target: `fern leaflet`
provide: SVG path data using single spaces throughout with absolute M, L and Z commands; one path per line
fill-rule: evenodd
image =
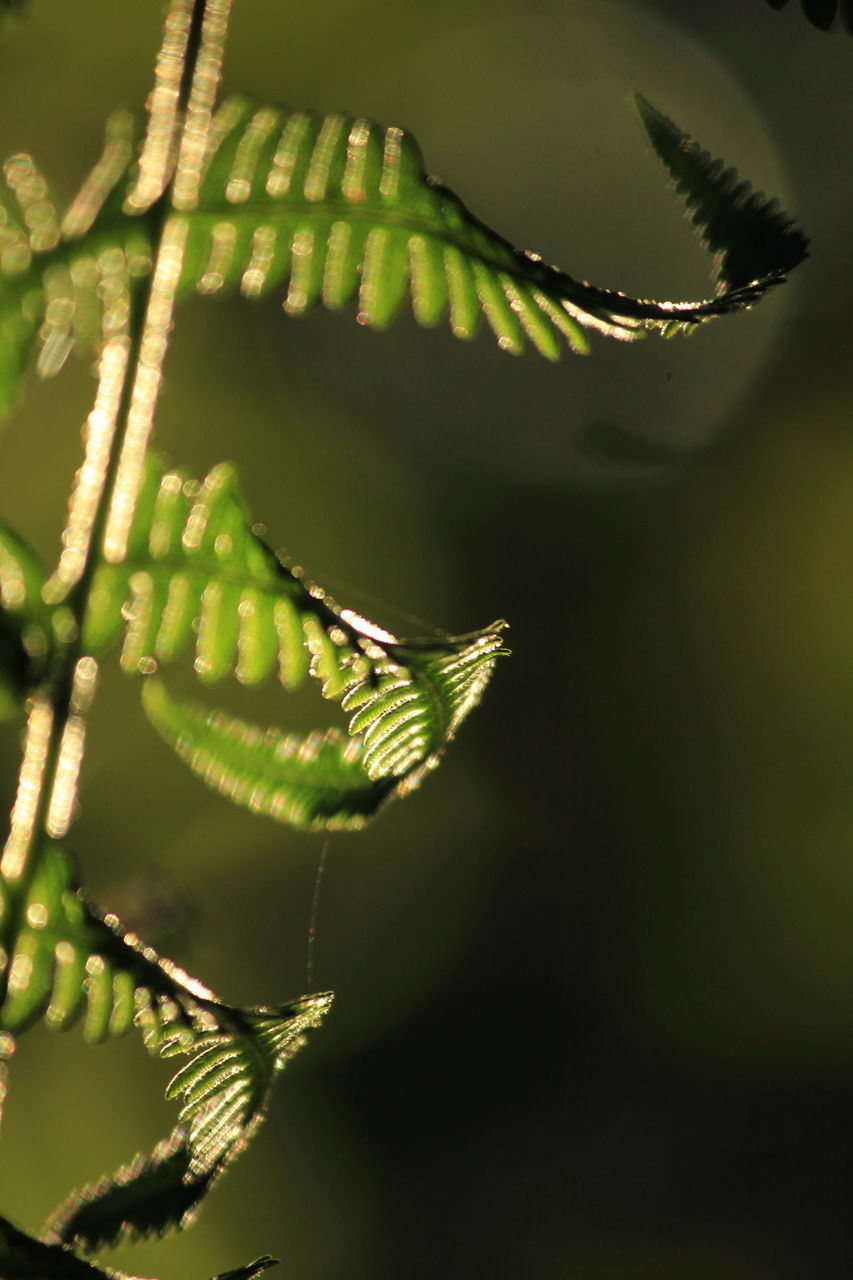
M 472 215 L 456 195 L 426 173 L 419 148 L 411 135 L 397 128 L 384 129 L 369 120 L 278 109 L 235 98 L 219 108 L 198 207 L 189 218 L 183 285 L 210 294 L 238 284 L 247 296 L 261 296 L 280 283 L 286 283 L 285 310 L 298 316 L 320 303 L 337 310 L 357 300 L 358 320 L 378 330 L 388 325 L 410 293 L 416 320 L 432 326 L 448 315 L 455 335 L 470 339 L 484 315 L 503 349 L 520 354 L 526 338 L 547 358 L 557 359 L 563 337 L 574 351 L 587 349 L 580 325 L 622 338 L 639 337 L 644 327 L 666 329 L 673 321 L 693 325 L 712 316 L 751 304 L 789 265 L 769 259 L 769 270 L 703 303 L 659 303 L 639 300 L 581 283 L 530 253 L 522 253 Z M 734 206 L 729 227 L 734 250 L 743 230 Z
M 205 683 L 233 675 L 250 685 L 276 671 L 285 689 L 295 688 L 308 674 L 319 682 L 325 697 L 339 702 L 349 718 L 350 742 L 335 732 L 301 738 L 258 729 L 193 706 L 173 704 L 160 684 L 147 689 L 144 705 L 154 725 L 196 772 L 232 799 L 297 826 L 358 826 L 389 796 L 411 790 L 433 766 L 469 711 L 480 699 L 503 646 L 504 622 L 468 635 L 431 640 L 401 640 L 338 604 L 281 560 L 257 536 L 237 490 L 234 469 L 222 463 L 199 485 L 149 458 L 144 486 L 131 529 L 127 559 L 116 565 L 101 563 L 95 575 L 82 637 L 87 652 L 101 653 L 123 636 L 121 661 L 125 671 L 149 673 L 193 646 L 195 671 Z
M 105 1271 L 77 1257 L 66 1247 L 37 1240 L 16 1228 L 4 1218 L 0 1218 L 0 1272 L 5 1280 L 134 1280 L 134 1278 L 112 1268 Z M 245 1266 L 218 1275 L 211 1280 L 253 1280 L 279 1261 L 266 1254 Z
M 46 1244 L 17 1229 L 4 1218 L 0 1218 L 0 1273 L 4 1280 L 133 1280 L 115 1272 L 107 1272 L 75 1256 L 68 1250 L 59 1246 Z
M 808 242 L 790 218 L 779 209 L 778 203 L 752 191 L 749 182 L 739 182 L 737 171 L 715 160 L 640 95 L 635 100 L 642 123 L 654 148 L 671 175 L 688 208 L 693 210 L 693 221 L 715 258 L 720 290 L 741 288 L 758 279 L 770 280 L 774 274 L 789 271 L 806 257 Z
M 298 316 L 321 303 L 336 311 L 356 302 L 359 321 L 377 330 L 389 325 L 409 297 L 418 323 L 433 327 L 446 317 L 458 338 L 473 338 L 484 316 L 503 350 L 519 354 L 527 341 L 549 359 L 558 359 L 563 341 L 574 351 L 587 351 L 586 327 L 624 340 L 639 337 L 647 329 L 690 328 L 712 317 L 750 305 L 800 259 L 766 254 L 762 274 L 731 286 L 705 302 L 653 302 L 583 284 L 532 253 L 520 251 L 474 216 L 456 195 L 426 173 L 416 141 L 405 131 L 342 115 L 321 116 L 233 99 L 221 107 L 214 122 L 199 199 L 194 210 L 171 213 L 187 230 L 181 289 L 211 295 L 238 285 L 246 297 L 261 297 L 277 286 L 285 286 L 284 310 Z M 162 215 L 158 205 L 140 215 L 125 211 L 124 197 L 133 180 L 133 136 L 130 118 L 122 113 L 109 124 L 104 154 L 62 220 L 31 157 L 14 155 L 3 169 L 12 198 L 0 203 L 0 416 L 14 404 L 23 370 L 34 345 L 40 375 L 56 374 L 73 348 L 86 353 L 127 323 L 128 299 L 138 280 L 150 271 Z M 718 190 L 715 215 L 728 257 L 737 257 L 754 238 L 754 220 L 739 191 Z
M 306 1031 L 318 1025 L 330 1003 L 329 995 L 310 996 L 278 1009 L 239 1009 L 221 1002 L 212 992 L 123 930 L 115 916 L 101 917 L 76 886 L 68 856 L 56 842 L 45 842 L 23 901 L 0 868 L 0 969 L 5 981 L 0 1013 L 0 1048 L 10 1057 L 14 1035 L 42 1016 L 50 1027 L 63 1030 L 83 1016 L 85 1039 L 96 1043 L 140 1027 L 147 1050 L 165 1056 L 191 1054 L 187 1068 L 174 1079 L 169 1096 L 187 1095 L 171 1143 L 161 1144 L 154 1156 L 86 1189 L 58 1211 L 46 1232 L 47 1242 L 83 1244 L 87 1249 L 128 1234 L 142 1234 L 188 1223 L 203 1196 L 228 1163 L 242 1151 L 262 1118 L 275 1077 L 304 1041 Z
M 37 372 L 49 378 L 60 370 L 73 349 L 85 355 L 95 349 L 103 338 L 123 330 L 127 323 L 128 297 L 134 281 L 150 271 L 153 231 L 150 221 L 122 214 L 123 190 L 133 155 L 132 122 L 127 113 L 119 113 L 108 122 L 104 152 L 64 217 L 60 217 L 45 180 L 29 155 L 13 155 L 2 168 L 9 196 L 0 200 L 0 416 L 7 414 L 18 398 L 21 376 L 34 347 Z
M 306 735 L 284 734 L 273 728 L 263 730 L 218 711 L 211 711 L 190 702 L 175 703 L 159 680 L 147 680 L 143 688 L 143 705 L 154 728 L 199 777 L 235 803 L 300 829 L 357 829 L 378 810 L 395 785 L 391 780 L 373 782 L 364 769 L 362 743 L 334 729 Z
M 14 711 L 26 693 L 35 687 L 45 675 L 52 642 L 51 612 L 44 604 L 41 594 L 45 579 L 43 567 L 30 547 L 4 523 L 0 521 L 0 719 Z
M 838 15 L 840 15 L 848 32 L 853 33 L 853 3 L 849 0 L 801 0 L 801 7 L 809 22 L 820 30 L 829 31 Z M 767 0 L 768 4 L 775 9 L 780 10 L 787 7 L 788 0 Z

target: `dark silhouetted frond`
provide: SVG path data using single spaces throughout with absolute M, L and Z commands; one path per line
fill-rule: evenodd
M 5 1280 L 135 1280 L 132 1276 L 112 1268 L 104 1270 L 78 1257 L 65 1246 L 45 1243 L 30 1236 L 16 1228 L 4 1218 L 0 1218 L 0 1276 Z M 244 1266 L 218 1274 L 211 1280 L 253 1280 L 279 1261 L 269 1255 L 265 1255 Z
M 49 1245 L 35 1239 L 16 1228 L 4 1218 L 0 1218 L 0 1275 L 5 1280 L 133 1280 L 113 1270 L 107 1272 L 77 1257 L 67 1249 L 56 1245 Z
M 29 546 L 0 520 L 0 719 L 14 711 L 45 674 L 52 641 L 51 617 L 41 595 L 45 574 L 38 558 Z
M 148 1156 L 140 1156 L 113 1175 L 101 1178 L 73 1195 L 56 1210 L 42 1232 L 44 1240 L 85 1250 L 186 1226 L 194 1219 L 200 1202 L 227 1166 L 243 1151 L 264 1117 L 276 1078 L 305 1041 L 306 1033 L 319 1025 L 332 1000 L 329 993 L 304 997 L 281 1008 L 240 1010 L 222 1005 L 214 1016 L 221 1026 L 193 1039 L 188 1063 L 177 1072 L 167 1089 L 167 1097 L 182 1100 L 178 1128 Z M 183 1051 L 169 1046 L 167 1053 Z
M 191 1159 L 184 1128 L 179 1126 L 148 1155 L 140 1155 L 117 1171 L 75 1191 L 53 1214 L 43 1229 L 42 1238 L 54 1244 L 74 1245 L 85 1250 L 111 1246 L 126 1238 L 141 1238 L 161 1234 L 180 1225 L 193 1214 L 206 1187 L 190 1175 Z
M 789 272 L 806 257 L 808 242 L 791 218 L 780 210 L 777 202 L 753 191 L 749 183 L 738 180 L 737 171 L 716 160 L 642 97 L 637 95 L 636 102 L 642 123 L 655 150 L 668 170 L 693 217 L 693 223 L 716 258 L 719 290 L 736 289 Z
M 832 27 L 836 17 L 840 17 L 847 31 L 853 33 L 853 0 L 800 0 L 802 11 L 813 25 L 823 31 L 829 31 Z M 775 9 L 780 10 L 787 7 L 789 0 L 767 0 L 768 4 Z

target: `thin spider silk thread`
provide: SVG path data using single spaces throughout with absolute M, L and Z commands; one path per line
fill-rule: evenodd
M 318 865 L 315 880 L 307 938 L 306 975 L 306 988 L 309 992 L 312 988 L 315 968 L 317 930 L 317 923 L 322 883 L 326 865 L 328 852 L 330 845 L 330 837 L 325 837 Z

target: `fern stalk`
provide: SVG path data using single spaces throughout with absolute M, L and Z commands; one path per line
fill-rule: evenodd
M 87 421 L 85 455 L 73 488 L 63 540 L 65 548 L 47 590 L 53 603 L 64 605 L 52 668 L 44 686 L 32 699 L 11 827 L 0 863 L 10 893 L 3 930 L 14 929 L 37 866 L 32 852 L 41 838 L 65 835 L 73 813 L 84 749 L 86 716 L 94 693 L 98 665 L 82 652 L 82 626 L 102 545 L 109 559 L 120 559 L 142 481 L 145 454 L 154 418 L 184 250 L 179 224 L 169 222 L 166 208 L 176 156 L 203 155 L 215 92 L 219 81 L 230 0 L 172 0 L 166 20 L 143 155 L 162 185 L 155 198 L 162 223 L 153 269 L 136 298 L 128 297 L 129 316 L 124 332 L 109 339 L 102 354 L 95 405 Z M 0 978 L 0 1003 L 5 995 L 10 975 L 7 965 Z

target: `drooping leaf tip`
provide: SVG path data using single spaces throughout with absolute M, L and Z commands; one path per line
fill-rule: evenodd
M 263 1255 L 245 1266 L 218 1275 L 211 1280 L 253 1280 L 271 1267 L 279 1265 L 280 1260 L 269 1255 Z
M 692 215 L 692 222 L 715 257 L 718 292 L 734 296 L 755 286 L 755 296 L 744 301 L 747 306 L 769 287 L 784 281 L 788 273 L 808 256 L 808 240 L 791 217 L 781 209 L 778 201 L 754 190 L 749 182 L 740 179 L 736 170 L 700 148 L 699 144 L 639 93 L 634 96 L 634 104 L 647 137 Z

